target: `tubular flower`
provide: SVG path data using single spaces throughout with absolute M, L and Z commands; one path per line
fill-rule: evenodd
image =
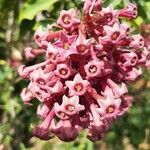
M 135 4 L 129 3 L 122 10 L 116 10 L 110 5 L 106 8 L 103 7 L 102 0 L 82 0 L 84 3 L 83 11 L 85 15 L 79 15 L 75 9 L 67 10 L 62 10 L 58 19 L 54 27 L 58 26 L 57 30 L 53 31 L 53 25 L 48 25 L 46 29 L 39 28 L 34 35 L 35 42 L 38 46 L 36 48 L 28 47 L 24 50 L 25 56 L 29 61 L 41 55 L 43 62 L 30 66 L 21 65 L 18 69 L 18 72 L 21 77 L 30 81 L 29 85 L 22 90 L 21 97 L 25 105 L 32 106 L 32 99 L 38 99 L 40 104 L 37 108 L 37 115 L 43 119 L 43 122 L 33 129 L 33 135 L 43 140 L 47 140 L 51 138 L 55 135 L 60 139 L 64 141 L 71 141 L 76 139 L 80 131 L 85 129 L 87 132 L 87 138 L 94 142 L 100 140 L 105 134 L 114 121 L 128 111 L 129 107 L 132 106 L 133 97 L 128 94 L 127 83 L 134 81 L 142 74 L 141 66 L 150 66 L 149 59 L 150 53 L 144 46 L 144 41 L 142 35 L 132 35 L 132 33 L 129 26 L 120 22 L 121 18 L 123 17 L 130 20 L 137 16 L 137 8 Z
M 104 37 L 100 37 L 100 40 L 103 42 L 111 42 L 115 44 L 117 44 L 123 39 L 127 36 L 126 35 L 124 32 L 125 32 L 121 27 L 119 23 L 115 23 L 112 27 L 107 25 L 103 25 L 105 26 L 103 27 L 105 32 L 106 33 Z
M 132 19 L 136 18 L 138 14 L 137 11 L 137 6 L 136 5 L 132 3 L 128 3 L 126 7 L 124 9 L 120 10 L 119 15 L 119 16 L 124 17 L 128 19 Z
M 76 95 L 80 95 L 80 96 L 85 94 L 87 90 L 88 85 L 89 87 L 89 82 L 87 80 L 83 80 L 80 74 L 76 74 L 76 76 L 75 76 L 73 81 L 66 81 L 65 83 L 69 89 L 69 95 L 72 96 Z
M 104 23 L 107 25 L 113 25 L 116 21 L 117 23 L 118 17 L 118 11 L 117 10 L 113 10 L 112 5 L 110 5 L 106 8 L 102 8 L 102 9 L 100 13 L 103 17 Z
M 59 25 L 64 28 L 70 30 L 71 30 L 77 26 L 79 23 L 80 25 L 80 19 L 79 21 L 76 17 L 76 11 L 73 9 L 71 9 L 67 11 L 63 10 L 60 12 L 60 17 L 59 17 L 57 22 L 58 24 Z

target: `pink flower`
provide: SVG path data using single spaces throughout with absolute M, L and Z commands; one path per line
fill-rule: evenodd
M 64 90 L 63 84 L 61 83 L 62 82 L 58 80 L 54 86 L 49 88 L 51 93 L 51 94 L 55 94 L 63 92 Z
M 58 138 L 64 141 L 67 141 L 68 142 L 76 139 L 78 135 L 79 129 L 78 125 L 72 124 L 74 123 L 70 120 L 61 120 L 55 125 L 54 123 L 52 129 L 55 134 L 56 134 Z
M 86 108 L 84 106 L 79 104 L 79 97 L 78 96 L 74 96 L 69 98 L 64 95 L 63 98 L 62 106 L 63 105 L 64 106 L 66 114 L 71 115 L 73 115 L 79 113 L 79 112 L 84 110 Z
M 88 61 L 88 65 L 87 63 L 84 67 L 87 77 L 86 78 L 88 79 L 93 77 L 97 77 L 101 75 L 102 75 L 102 70 L 104 67 L 104 62 L 102 61 L 97 61 L 93 60 L 89 62 Z
M 71 74 L 71 69 L 65 64 L 59 64 L 58 63 L 57 68 L 54 72 L 55 72 L 55 74 L 64 79 L 67 79 Z
M 56 46 L 63 49 L 67 50 L 71 49 L 69 48 L 73 46 L 71 45 L 74 45 L 76 41 L 77 37 L 78 36 L 74 35 L 68 36 L 67 33 L 63 32 L 61 32 L 59 38 L 54 44 Z
M 127 83 L 135 81 L 142 73 L 141 67 L 143 66 L 150 67 L 150 55 L 148 51 L 144 46 L 144 41 L 142 35 L 132 35 L 131 28 L 126 24 L 122 24 L 121 16 L 129 20 L 137 17 L 137 8 L 135 4 L 130 3 L 124 8 L 120 10 L 113 9 L 111 5 L 103 9 L 102 0 L 82 0 L 84 3 L 83 14 L 79 14 L 79 11 L 75 11 L 75 9 L 66 10 L 62 10 L 56 24 L 49 25 L 44 29 L 41 27 L 37 30 L 34 36 L 35 43 L 37 44 L 36 48 L 28 47 L 24 50 L 26 59 L 32 59 L 42 55 L 43 62 L 30 66 L 21 65 L 18 69 L 18 72 L 21 77 L 30 81 L 28 86 L 24 88 L 21 94 L 21 97 L 24 103 L 31 106 L 31 102 L 33 98 L 39 100 L 39 105 L 37 108 L 37 115 L 45 120 L 42 123 L 33 129 L 33 135 L 40 138 L 40 139 L 47 140 L 51 138 L 55 135 L 60 139 L 64 141 L 71 141 L 76 139 L 80 130 L 86 130 L 88 139 L 94 142 L 101 140 L 115 120 L 123 115 L 129 109 L 132 104 L 132 96 L 128 95 Z
M 140 49 L 144 47 L 144 40 L 142 36 L 138 34 L 139 35 L 134 35 L 132 36 L 132 40 L 130 44 L 130 47 L 132 47 L 136 49 Z
M 130 81 L 134 81 L 134 80 L 138 78 L 136 77 L 139 77 L 142 73 L 142 72 L 141 68 L 135 69 L 137 68 L 134 68 L 128 72 L 127 73 L 126 80 Z
M 107 82 L 109 86 L 112 90 L 115 98 L 119 98 L 120 97 L 128 92 L 128 90 L 125 84 L 123 83 L 121 83 L 121 86 L 118 85 L 110 79 L 107 79 Z
M 30 59 L 28 60 L 35 58 L 37 55 L 42 54 L 46 51 L 43 49 L 32 49 L 31 47 L 27 47 L 27 49 L 26 47 L 24 51 L 26 59 Z
M 46 104 L 42 104 L 38 106 L 37 111 L 37 115 L 42 117 L 45 118 L 46 118 L 46 117 L 50 111 L 49 105 L 45 103 Z
M 18 71 L 19 75 L 23 78 L 27 78 L 31 75 L 29 74 L 34 71 L 34 70 L 39 68 L 49 63 L 49 60 L 46 61 L 42 63 L 27 67 L 26 67 L 23 65 L 19 66 Z
M 120 10 L 119 15 L 120 17 L 124 17 L 129 19 L 133 19 L 137 17 L 137 6 L 136 5 L 132 3 L 128 3 L 126 7 L 124 9 Z
M 99 11 L 101 8 L 102 0 L 83 0 L 81 1 L 85 1 L 84 8 L 83 9 L 84 13 L 89 15 L 94 11 Z
M 108 129 L 109 128 L 109 124 L 105 123 L 107 122 L 102 121 L 100 116 L 96 109 L 98 108 L 96 107 L 92 104 L 90 107 L 91 110 L 90 121 L 88 128 L 89 134 L 88 132 L 87 138 L 92 141 L 95 142 L 101 140 L 103 138 L 104 134 Z
M 103 17 L 104 23 L 108 25 L 112 25 L 116 22 L 118 21 L 118 11 L 117 10 L 113 10 L 113 8 L 111 4 L 106 8 L 102 8 L 102 11 L 101 9 L 100 13 Z
M 21 95 L 20 95 L 25 105 L 31 105 L 30 102 L 34 97 L 30 90 L 26 88 L 24 88 L 21 93 Z
M 34 82 L 30 82 L 30 85 L 29 83 L 28 87 L 32 93 L 34 97 L 36 97 L 39 101 L 44 102 L 46 99 L 51 97 L 51 95 L 50 91 L 47 90 L 48 87 L 47 86 L 43 89 L 37 84 Z
M 120 24 L 120 27 L 123 31 L 124 29 L 124 31 L 126 34 L 127 37 L 130 33 L 130 29 L 128 25 L 124 23 L 125 24 Z
M 49 43 L 48 46 L 46 53 L 47 54 L 47 58 L 49 58 L 52 63 L 56 63 L 61 62 L 66 60 L 64 59 L 68 59 L 69 56 L 73 54 L 74 54 L 78 53 L 74 50 L 76 49 L 68 45 L 69 47 L 66 49 L 61 48 L 56 46 Z
M 69 89 L 69 94 L 70 96 L 79 95 L 80 96 L 85 94 L 90 83 L 86 80 L 83 80 L 80 74 L 76 74 L 73 81 L 66 81 L 65 83 L 66 85 Z
M 56 116 L 60 118 L 62 120 L 66 120 L 70 118 L 70 117 L 67 113 L 66 115 L 65 109 L 63 105 L 59 105 L 58 103 L 54 103 L 54 108 Z
M 31 47 L 29 47 L 25 48 L 24 52 L 25 50 L 25 55 L 26 59 L 31 59 L 35 57 L 35 56 L 32 52 L 31 53 L 32 49 Z
M 61 112 L 70 116 L 70 115 L 74 115 L 79 113 L 79 112 L 84 110 L 85 108 L 84 106 L 79 104 L 79 98 L 78 96 L 74 96 L 69 98 L 68 97 L 64 95 L 63 98 L 62 104 L 60 105 L 57 103 L 54 104 L 55 109 L 56 113 L 56 116 L 58 113 L 58 117 L 61 117 L 62 113 L 61 115 L 60 110 Z M 63 119 L 65 119 L 64 116 Z
M 61 60 L 62 58 L 62 57 L 59 52 L 59 49 L 54 46 L 53 45 L 49 43 L 47 48 L 46 55 L 48 59 L 52 62 L 56 62 Z
M 149 52 L 147 48 L 145 46 L 143 51 L 139 50 L 136 52 L 138 57 L 138 63 L 141 64 L 145 64 L 146 63 L 149 56 Z
M 88 53 L 90 49 L 92 42 L 93 44 L 93 39 L 86 39 L 84 35 L 80 32 L 79 31 L 79 35 L 76 41 L 76 44 L 75 45 L 77 53 L 82 55 Z
M 129 110 L 129 109 L 132 105 L 133 97 L 128 95 L 124 95 L 122 98 L 120 108 L 120 113 L 118 115 L 120 116 L 124 114 L 125 112 Z
M 99 100 L 98 103 L 100 107 L 101 108 L 98 108 L 96 109 L 98 113 L 102 116 L 102 119 L 116 118 L 119 112 L 120 112 L 119 108 L 121 103 L 121 99 L 120 98 L 116 99 L 112 98 L 114 97 L 107 96 L 105 100 Z
M 43 47 L 43 44 L 46 45 L 47 45 L 46 39 L 48 35 L 48 31 L 45 31 L 41 28 L 43 27 L 39 27 L 37 31 L 35 32 L 34 37 L 36 43 L 39 47 Z M 44 44 L 44 43 L 45 43 L 46 44 Z
M 100 40 L 103 42 L 111 42 L 115 44 L 120 43 L 118 42 L 126 36 L 124 30 L 122 30 L 122 27 L 121 29 L 120 24 L 116 23 L 113 25 L 113 27 L 106 25 L 103 27 L 106 33 L 107 34 L 103 37 L 100 37 Z
M 60 12 L 60 15 L 57 21 L 57 24 L 61 26 L 67 30 L 71 30 L 71 28 L 75 28 L 73 27 L 80 24 L 80 20 L 79 20 L 75 18 L 76 14 L 75 10 L 73 9 L 71 9 L 67 11 L 63 10 Z
M 54 136 L 50 130 L 49 127 L 50 129 L 51 122 L 54 115 L 54 113 L 52 110 L 46 117 L 45 119 L 40 125 L 33 129 L 33 131 L 32 131 L 34 136 L 35 136 L 41 139 L 42 140 L 48 140 L 54 137 Z
M 40 67 L 39 69 L 35 70 L 30 74 L 30 78 L 31 80 L 36 82 L 37 84 L 41 85 L 41 86 L 46 84 L 51 78 L 54 74 L 50 72 L 51 73 L 45 73 L 44 70 L 43 71 Z
M 119 58 L 118 65 L 125 70 L 128 68 L 135 66 L 138 62 L 138 57 L 136 53 L 131 51 L 123 51 L 123 53 L 121 53 Z

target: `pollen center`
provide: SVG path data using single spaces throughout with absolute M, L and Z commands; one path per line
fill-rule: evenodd
M 112 14 L 110 13 L 106 13 L 104 16 L 107 21 L 110 22 L 112 19 Z
M 95 65 L 91 65 L 89 68 L 89 72 L 93 74 L 97 72 L 97 67 Z
M 117 32 L 115 32 L 111 35 L 111 39 L 114 40 L 116 40 L 120 34 L 120 33 L 116 31 Z
M 60 111 L 59 110 L 58 114 L 63 117 L 67 116 L 66 115 L 64 112 Z
M 63 16 L 63 22 L 66 24 L 70 24 L 71 20 L 71 16 L 66 14 L 66 15 Z
M 70 46 L 69 43 L 64 43 L 63 48 L 66 50 L 68 50 Z
M 138 58 L 134 56 L 131 60 L 131 63 L 134 64 L 136 63 L 137 59 Z
M 49 59 L 54 60 L 56 59 L 56 56 L 52 53 L 48 53 L 48 55 Z
M 140 39 L 139 44 L 141 46 L 143 46 L 144 42 L 143 43 L 143 39 Z
M 77 83 L 76 85 L 75 83 L 74 90 L 78 92 L 79 92 L 83 90 L 83 85 L 81 83 Z
M 78 45 L 77 48 L 78 53 L 84 53 L 86 50 L 86 46 L 82 44 L 83 45 Z
M 62 68 L 59 70 L 60 74 L 65 75 L 68 73 L 68 70 L 64 68 Z
M 38 78 L 37 81 L 40 85 L 45 85 L 45 80 L 41 78 Z
M 68 112 L 73 112 L 75 109 L 76 108 L 72 105 L 67 105 L 66 108 L 66 110 L 70 111 Z
M 106 110 L 107 113 L 113 113 L 115 110 L 115 106 L 114 105 L 110 105 Z

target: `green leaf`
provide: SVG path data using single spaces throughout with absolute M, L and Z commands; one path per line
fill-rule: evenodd
M 122 0 L 115 0 L 111 3 L 113 7 L 115 7 L 120 4 Z
M 24 5 L 20 12 L 19 17 L 19 22 L 20 22 L 24 19 L 32 20 L 35 16 L 36 14 L 43 10 L 47 10 L 58 0 L 31 0 L 26 3 Z
M 45 28 L 46 28 L 48 24 L 51 24 L 57 21 L 53 19 L 45 19 L 47 20 L 42 20 L 38 22 L 36 22 L 33 28 L 33 30 L 36 30 L 41 26 Z
M 87 143 L 87 150 L 93 150 L 93 143 L 89 141 Z
M 109 0 L 105 0 L 103 4 L 104 4 L 104 7 L 108 7 L 110 4 L 114 7 L 113 8 L 117 9 L 115 8 L 122 8 L 124 5 L 125 4 L 123 0 L 112 0 L 114 1 Z

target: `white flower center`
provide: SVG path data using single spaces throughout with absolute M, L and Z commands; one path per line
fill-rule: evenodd
M 91 65 L 89 68 L 89 72 L 92 74 L 96 73 L 97 71 L 97 67 L 95 65 Z

